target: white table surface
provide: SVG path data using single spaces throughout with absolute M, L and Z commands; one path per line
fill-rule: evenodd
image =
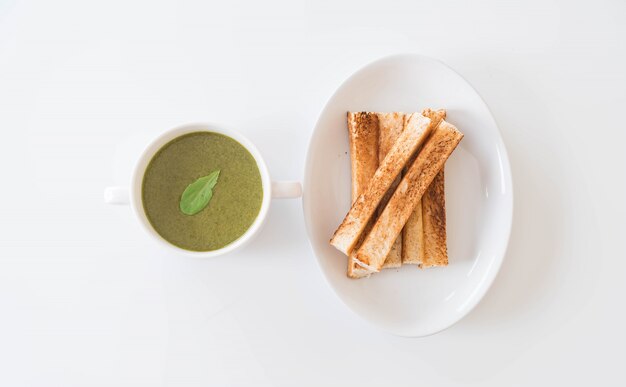
M 2 1 L 0 7 L 0 386 L 194 386 L 423 385 L 427 386 L 624 385 L 626 352 L 625 271 L 626 163 L 622 114 L 626 108 L 626 2 L 596 1 L 367 2 L 301 1 L 268 2 L 136 1 Z M 106 185 L 127 183 L 134 158 L 147 140 L 167 128 L 190 121 L 215 121 L 235 125 L 259 146 L 275 179 L 302 179 L 306 146 L 320 110 L 339 83 L 359 67 L 383 55 L 414 51 L 440 58 L 466 77 L 486 100 L 500 126 L 511 160 L 515 189 L 515 219 L 508 253 L 497 280 L 480 305 L 465 319 L 445 332 L 422 339 L 397 338 L 368 325 L 343 306 L 325 282 L 308 244 L 299 200 L 274 202 L 265 228 L 254 242 L 239 253 L 208 261 L 194 260 L 164 251 L 145 237 L 128 208 L 104 206 L 101 192 Z

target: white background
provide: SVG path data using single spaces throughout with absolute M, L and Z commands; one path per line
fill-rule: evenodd
M 76 1 L 0 1 L 0 386 L 19 386 L 382 385 L 624 385 L 626 265 L 624 119 L 626 107 L 626 2 L 522 1 L 340 2 Z M 134 158 L 147 140 L 169 127 L 192 121 L 214 121 L 234 125 L 258 145 L 275 179 L 302 179 L 307 142 L 319 113 L 336 87 L 355 70 L 382 55 L 412 51 L 440 58 L 466 77 L 486 100 L 500 126 L 511 160 L 515 190 L 515 214 L 510 246 L 500 274 L 484 300 L 467 318 L 445 332 L 423 339 L 397 338 L 366 324 L 340 304 L 324 280 L 307 243 L 300 200 L 274 202 L 265 229 L 251 245 L 239 253 L 209 261 L 193 260 L 163 250 L 145 237 L 128 208 L 104 206 L 101 192 L 106 185 L 127 183 Z

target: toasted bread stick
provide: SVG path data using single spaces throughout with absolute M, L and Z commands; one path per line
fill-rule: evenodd
M 415 160 L 408 170 L 388 203 L 359 248 L 354 255 L 354 259 L 360 266 L 373 272 L 379 271 L 395 240 L 428 187 L 434 179 L 436 174 L 442 169 L 447 159 L 464 136 L 454 126 L 444 121 L 440 124 L 427 141 Z
M 392 147 L 404 128 L 404 113 L 376 113 L 377 121 L 371 117 L 372 113 L 360 112 L 349 112 L 348 117 L 348 124 L 350 139 L 350 144 L 352 176 L 352 203 L 365 188 L 366 184 L 376 171 L 371 171 L 371 167 L 378 166 Z M 396 268 L 401 266 L 401 236 L 398 237 L 382 268 Z M 369 272 L 357 264 L 349 256 L 347 273 L 350 278 L 359 278 L 369 275 Z M 377 145 L 372 137 L 374 132 L 378 134 L 378 160 L 374 160 L 370 151 Z M 399 176 L 392 185 L 392 190 L 388 191 L 383 199 L 383 205 L 388 201 L 400 180 Z M 369 231 L 374 219 L 371 219 L 364 231 L 364 235 Z M 378 124 L 377 133 L 373 127 L 374 123 Z M 363 238 L 359 238 L 361 243 Z
M 370 179 L 374 174 L 378 166 L 379 154 L 378 155 L 379 143 L 379 124 L 378 117 L 375 113 L 361 112 L 348 112 L 347 117 L 350 147 L 352 187 L 351 194 L 353 203 L 367 186 Z M 349 257 L 347 273 L 349 277 L 356 278 L 369 274 L 359 266 L 355 264 L 353 260 Z
M 386 155 L 392 147 L 404 129 L 404 114 L 395 112 L 393 113 L 377 113 L 379 121 L 379 147 L 378 149 L 379 163 L 381 163 Z M 402 235 L 400 234 L 394 243 L 383 265 L 383 268 L 397 268 L 401 266 L 402 262 Z M 387 202 L 400 181 L 400 175 L 392 184 L 391 189 L 388 191 L 383 199 L 383 203 Z
M 443 168 L 435 177 L 422 198 L 423 223 L 424 241 L 424 257 L 420 267 L 425 268 L 436 266 L 446 266 L 448 263 L 446 233 L 446 213 L 445 209 L 444 170 Z
M 333 246 L 347 255 L 351 253 L 386 192 L 413 154 L 424 142 L 432 130 L 431 120 L 418 113 L 413 113 L 401 135 L 377 169 L 364 192 L 358 196 L 343 221 L 335 232 L 330 242 Z M 390 249 L 386 250 L 385 258 L 388 253 Z M 396 235 L 390 245 L 395 241 Z
M 424 236 L 422 212 L 422 203 L 421 201 L 416 204 L 413 212 L 409 218 L 402 231 L 402 264 L 412 264 L 421 265 L 424 260 Z M 436 125 L 446 118 L 446 111 L 442 109 L 435 111 L 430 109 L 426 109 L 421 113 L 425 116 L 435 121 Z

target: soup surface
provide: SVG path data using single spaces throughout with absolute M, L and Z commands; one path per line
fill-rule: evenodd
M 145 172 L 142 187 L 142 198 L 144 210 L 151 224 L 158 234 L 173 245 L 192 251 L 207 251 L 219 249 L 231 243 L 243 235 L 256 219 L 261 207 L 263 196 L 261 176 L 255 160 L 248 150 L 232 138 L 214 132 L 194 132 L 176 138 L 165 145 L 154 155 Z M 180 209 L 181 196 L 188 185 L 216 170 L 220 170 L 218 182 L 213 189 L 213 195 L 206 207 L 195 215 L 186 215 Z

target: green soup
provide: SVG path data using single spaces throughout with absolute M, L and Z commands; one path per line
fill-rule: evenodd
M 246 148 L 230 137 L 213 132 L 194 132 L 176 138 L 165 145 L 153 156 L 145 172 L 142 187 L 143 207 L 149 221 L 158 234 L 173 245 L 192 251 L 209 251 L 221 248 L 231 243 L 243 235 L 256 219 L 261 207 L 263 196 L 261 177 L 256 161 Z M 219 179 L 213 190 L 213 195 L 207 206 L 195 215 L 185 215 L 179 208 L 182 193 L 190 183 L 216 170 L 220 170 Z

